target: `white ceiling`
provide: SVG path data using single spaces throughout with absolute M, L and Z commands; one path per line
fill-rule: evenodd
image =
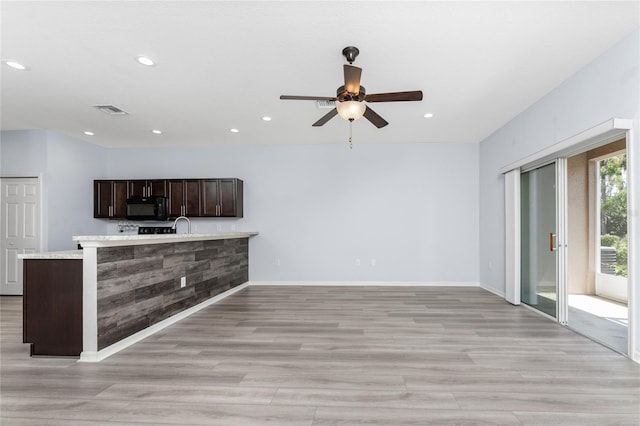
M 1 59 L 23 62 L 30 70 L 20 71 L 1 65 L 1 129 L 50 129 L 107 147 L 271 143 L 301 144 L 318 143 L 345 143 L 349 135 L 348 123 L 337 116 L 322 127 L 310 126 L 328 111 L 317 109 L 313 101 L 280 101 L 280 94 L 332 96 L 343 82 L 341 50 L 355 44 L 361 51 L 354 65 L 363 68 L 362 83 L 369 93 L 422 89 L 425 99 L 420 102 L 378 103 L 370 105 L 391 124 L 379 130 L 362 118 L 353 125 L 354 143 L 441 142 L 479 142 L 639 26 L 639 2 L 509 1 L 498 2 L 300 1 L 138 1 L 38 1 L 1 1 Z M 96 104 L 113 104 L 131 113 L 126 116 L 110 116 L 91 107 Z M 150 55 L 158 64 L 147 68 L 134 61 L 137 55 Z M 274 118 L 270 123 L 260 120 L 265 114 Z M 150 133 L 154 128 L 164 130 L 162 136 Z M 425 112 L 433 112 L 433 119 L 422 118 Z M 85 129 L 95 132 L 95 136 L 84 136 Z M 240 133 L 229 133 L 234 126 Z

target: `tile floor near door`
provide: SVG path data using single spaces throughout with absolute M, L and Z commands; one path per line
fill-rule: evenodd
M 623 354 L 628 354 L 628 309 L 627 305 L 596 296 L 588 295 L 568 294 L 568 327 Z
M 134 424 L 213 425 L 324 425 L 328 424 L 429 425 L 640 425 L 640 366 L 618 354 L 524 308 L 511 306 L 500 298 L 479 288 L 365 287 L 329 287 L 268 286 L 248 288 L 95 365 L 67 359 L 29 358 L 27 345 L 22 345 L 21 297 L 1 297 L 1 425 L 130 425 Z

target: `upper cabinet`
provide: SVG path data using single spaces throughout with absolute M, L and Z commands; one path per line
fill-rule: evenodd
M 187 216 L 194 217 L 200 216 L 200 203 L 201 205 L 200 194 L 201 180 L 197 179 L 185 179 L 181 180 L 167 180 L 168 193 L 169 217 Z
M 127 180 L 96 180 L 94 183 L 94 218 L 104 218 L 121 219 L 126 217 Z
M 212 217 L 243 217 L 243 181 L 239 179 L 202 179 L 202 212 L 201 216 Z
M 167 181 L 163 179 L 156 179 L 154 180 L 128 180 L 128 193 L 129 197 L 149 197 L 154 196 L 167 197 Z
M 216 178 L 203 178 L 199 179 L 111 180 L 94 180 L 94 218 L 101 218 L 122 219 L 126 218 L 126 198 L 137 197 L 163 196 L 168 198 L 168 214 L 171 219 L 181 216 L 194 217 L 232 217 L 239 218 L 243 217 L 243 181 L 235 178 L 222 179 Z

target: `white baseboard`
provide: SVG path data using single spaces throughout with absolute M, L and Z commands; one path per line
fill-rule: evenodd
M 209 299 L 157 323 L 121 340 L 116 343 L 96 352 L 83 351 L 78 362 L 99 362 L 116 353 L 132 345 L 177 322 L 241 290 L 251 285 L 247 282 L 215 296 Z
M 250 286 L 402 286 L 425 287 L 479 287 L 481 283 L 477 282 L 426 282 L 392 281 L 250 281 Z
M 505 298 L 505 293 L 506 292 L 497 290 L 488 286 L 483 283 L 479 283 L 479 286 L 485 290 L 498 296 L 502 298 Z

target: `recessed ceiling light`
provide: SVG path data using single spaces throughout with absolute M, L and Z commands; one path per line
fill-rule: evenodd
M 236 128 L 232 128 L 231 127 L 230 132 L 234 133 L 238 133 L 239 131 L 240 130 Z
M 432 113 L 425 113 L 424 116 L 424 118 L 431 118 L 435 115 Z
M 22 64 L 15 61 L 7 60 L 9 61 L 2 61 L 8 66 L 18 70 L 28 70 L 28 67 Z
M 144 56 L 140 55 L 142 56 L 137 56 L 136 59 L 140 64 L 147 66 L 155 66 L 155 62 L 151 58 Z
M 262 119 L 264 121 L 271 121 L 272 119 L 271 117 L 267 116 L 263 116 Z
M 152 133 L 160 135 L 158 134 L 162 134 L 162 131 L 160 130 L 155 129 L 151 131 L 153 132 Z
M 93 132 L 89 131 L 85 131 L 84 134 L 89 136 L 93 136 L 96 134 Z

